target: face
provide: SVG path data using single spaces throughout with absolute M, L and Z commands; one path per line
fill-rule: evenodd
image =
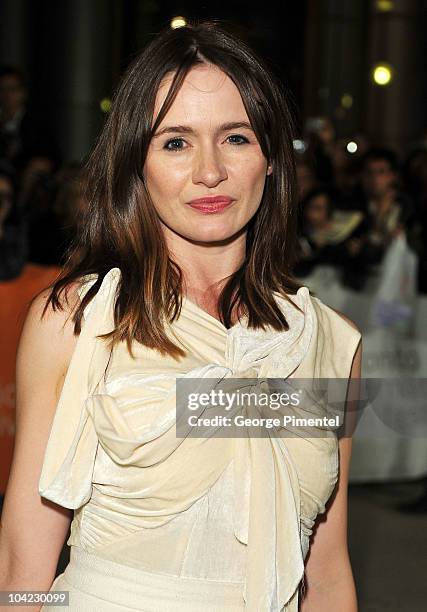
M 306 222 L 310 227 L 315 228 L 320 227 L 328 221 L 329 209 L 329 204 L 327 196 L 322 194 L 315 197 L 311 199 L 307 206 L 305 213 L 305 218 Z
M 216 66 L 203 64 L 190 70 L 170 109 L 159 126 L 150 144 L 144 168 L 144 174 L 147 187 L 161 222 L 166 238 L 180 239 L 205 244 L 231 240 L 241 234 L 259 207 L 262 198 L 266 177 L 271 171 L 253 131 L 240 94 L 232 80 Z M 168 76 L 162 83 L 156 98 L 153 123 L 169 89 L 172 76 Z M 194 202 L 202 198 L 209 198 L 207 202 Z M 222 198 L 215 203 L 213 197 Z
M 388 161 L 379 159 L 367 162 L 362 174 L 362 180 L 364 189 L 368 196 L 375 197 L 380 197 L 386 194 L 393 188 L 396 178 L 396 173 L 392 170 Z
M 0 107 L 4 108 L 8 112 L 15 112 L 21 107 L 25 100 L 26 94 L 25 89 L 18 78 L 12 75 L 5 75 L 0 80 Z

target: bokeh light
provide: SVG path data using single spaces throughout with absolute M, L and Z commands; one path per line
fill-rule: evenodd
M 342 107 L 348 109 L 352 107 L 353 105 L 353 98 L 351 94 L 347 93 L 346 93 L 342 95 L 341 99 L 341 103 Z
M 296 139 L 294 140 L 293 141 L 293 147 L 295 151 L 302 154 L 303 153 L 306 151 L 306 143 L 301 139 Z
M 177 28 L 184 27 L 186 24 L 187 23 L 185 18 L 181 16 L 177 16 L 172 18 L 170 24 L 171 28 L 175 29 Z
M 108 98 L 103 98 L 100 102 L 100 108 L 102 112 L 106 113 L 110 112 L 111 108 L 111 100 Z
M 393 77 L 393 71 L 391 66 L 385 63 L 379 63 L 374 66 L 372 72 L 372 76 L 373 80 L 377 85 L 382 86 L 389 85 Z
M 394 8 L 394 4 L 393 0 L 376 0 L 376 7 L 378 11 L 384 12 L 388 12 L 393 10 Z

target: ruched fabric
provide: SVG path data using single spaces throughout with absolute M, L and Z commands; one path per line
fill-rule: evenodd
M 68 609 L 72 611 L 103 612 L 217 612 L 222 609 L 231 612 L 238 612 L 242 611 L 241 595 L 242 583 L 186 579 L 163 575 L 128 567 L 91 554 L 75 545 L 71 550 L 71 561 L 64 573 L 58 576 L 52 586 L 52 590 L 68 592 Z M 46 612 L 64 612 L 64 606 L 49 605 L 41 608 Z
M 226 382 L 232 390 L 234 379 L 257 379 L 261 385 L 263 379 L 348 377 L 352 360 L 360 335 L 336 313 L 311 296 L 304 286 L 291 299 L 300 307 L 300 311 L 278 294 L 274 295 L 291 325 L 288 331 L 249 329 L 243 320 L 229 329 L 185 297 L 180 318 L 170 326 L 170 334 L 190 349 L 188 360 L 179 362 L 138 345 L 136 364 L 122 346 L 111 353 L 104 341 L 96 336 L 113 329 L 114 302 L 121 271 L 114 267 L 106 275 L 97 294 L 85 310 L 85 321 L 68 370 L 48 441 L 39 487 L 42 496 L 76 512 L 69 543 L 113 560 L 117 543 L 126 562 L 126 545 L 148 530 L 156 530 L 159 535 L 166 525 L 192 511 L 210 495 L 225 473 L 232 467 L 232 512 L 229 518 L 231 532 L 244 553 L 242 609 L 251 612 L 278 612 L 298 609 L 298 588 L 304 575 L 304 562 L 316 516 L 323 511 L 338 478 L 338 442 L 334 435 L 318 437 L 177 437 L 176 378 L 204 379 L 203 392 L 218 379 Z M 87 290 L 97 277 L 89 277 L 82 290 Z M 320 405 L 309 407 L 321 413 L 325 407 Z M 242 409 L 251 415 L 252 408 L 247 406 Z

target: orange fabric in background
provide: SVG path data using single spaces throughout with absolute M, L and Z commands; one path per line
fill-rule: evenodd
M 17 349 L 23 325 L 30 301 L 38 292 L 49 285 L 59 274 L 60 268 L 56 266 L 42 266 L 35 264 L 27 264 L 18 278 L 8 281 L 0 281 L 0 494 L 4 494 L 9 473 L 13 450 L 15 425 L 15 370 Z

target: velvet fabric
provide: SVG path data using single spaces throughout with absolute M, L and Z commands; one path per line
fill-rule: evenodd
M 257 392 L 263 390 L 263 379 L 314 378 L 347 378 L 361 334 L 303 287 L 291 299 L 300 306 L 302 313 L 277 293 L 275 297 L 291 325 L 288 331 L 248 329 L 245 319 L 229 329 L 186 297 L 179 319 L 170 325 L 168 332 L 188 350 L 188 356 L 178 361 L 136 343 L 134 360 L 122 342 L 111 353 L 97 335 L 112 330 L 114 301 L 121 270 L 114 268 L 107 273 L 98 292 L 85 311 L 85 320 L 68 370 L 50 434 L 39 485 L 40 495 L 75 511 L 68 544 L 96 556 L 101 567 L 105 561 L 144 572 L 169 578 L 206 581 L 206 594 L 214 581 L 241 585 L 241 609 L 250 612 L 298 611 L 298 588 L 302 582 L 310 535 L 317 515 L 323 512 L 338 478 L 338 440 L 332 431 L 320 436 L 277 436 L 177 437 L 176 378 L 196 378 L 204 382 L 203 392 L 220 378 L 233 390 L 234 379 L 258 379 Z M 324 416 L 329 408 L 320 402 L 294 409 L 297 415 Z M 88 277 L 81 290 L 86 291 L 97 276 Z M 253 408 L 247 405 L 239 409 L 253 417 Z M 218 603 L 218 610 L 228 610 L 227 603 Z M 152 611 L 162 604 L 153 600 Z

